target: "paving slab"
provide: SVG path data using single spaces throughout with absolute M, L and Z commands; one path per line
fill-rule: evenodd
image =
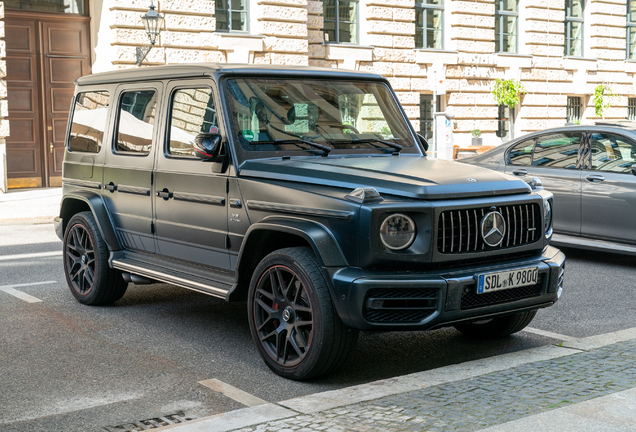
M 7 193 L 0 193 L 0 225 L 34 224 L 47 223 L 52 223 L 54 217 L 59 216 L 60 205 L 62 194 L 62 188 L 39 188 L 41 189 L 18 190 L 11 190 Z

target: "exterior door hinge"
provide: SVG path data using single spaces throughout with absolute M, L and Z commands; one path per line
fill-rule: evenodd
M 151 172 L 151 185 L 155 184 L 154 183 L 154 172 Z
M 229 234 L 228 236 L 227 234 L 225 244 L 226 249 L 230 249 L 231 246 Z
M 155 225 L 152 221 L 151 223 L 151 234 L 154 234 L 155 232 Z
M 230 193 L 229 192 L 229 178 L 226 178 L 226 194 Z

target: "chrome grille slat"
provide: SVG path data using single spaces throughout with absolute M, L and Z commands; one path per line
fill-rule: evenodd
M 442 211 L 439 215 L 437 233 L 437 248 L 439 252 L 446 254 L 470 253 L 496 249 L 503 249 L 531 244 L 537 241 L 541 237 L 535 234 L 539 229 L 536 215 L 541 213 L 537 203 L 523 203 L 498 206 L 497 210 L 503 215 L 506 222 L 506 230 L 502 243 L 495 248 L 488 247 L 481 236 L 481 222 L 486 214 L 491 211 L 491 207 L 474 208 Z

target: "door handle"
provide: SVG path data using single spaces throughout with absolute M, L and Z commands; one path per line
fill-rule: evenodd
M 167 189 L 162 190 L 164 191 L 159 191 L 157 192 L 157 196 L 162 198 L 167 201 L 168 199 L 173 198 L 173 193 L 168 191 Z
M 50 142 L 49 147 L 50 152 L 52 155 L 54 148 L 54 143 L 52 142 Z
M 589 182 L 600 182 L 604 181 L 604 177 L 605 176 L 592 174 L 585 177 L 585 179 Z
M 524 176 L 528 174 L 527 170 L 523 169 L 516 169 L 512 171 L 512 174 L 516 176 Z
M 117 186 L 112 182 L 109 183 L 104 186 L 105 189 L 110 191 L 111 193 L 117 190 Z

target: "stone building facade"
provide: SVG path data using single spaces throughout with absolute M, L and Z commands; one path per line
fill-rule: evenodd
M 636 59 L 630 59 L 631 10 L 627 0 L 414 0 L 241 0 L 237 11 L 224 0 L 155 0 L 154 4 L 165 17 L 163 29 L 154 48 L 150 51 L 143 65 L 206 62 L 301 65 L 351 69 L 378 73 L 388 78 L 416 129 L 430 135 L 432 110 L 452 112 L 455 117 L 446 125 L 455 143 L 463 147 L 471 145 L 471 130 L 480 129 L 483 145 L 495 145 L 525 133 L 562 125 L 567 121 L 590 122 L 596 119 L 592 95 L 599 84 L 608 85 L 617 96 L 604 114 L 605 119 L 624 119 L 635 116 L 636 92 Z M 90 18 L 91 71 L 96 72 L 135 66 L 136 47 L 149 44 L 140 16 L 148 11 L 149 0 L 87 0 L 85 12 Z M 519 80 L 525 89 L 520 105 L 511 111 L 497 106 L 491 92 L 495 78 Z M 0 119 L 0 135 L 8 133 L 8 126 Z M 0 79 L 0 98 L 5 98 L 4 83 Z M 0 103 L 0 116 L 6 117 L 6 105 Z M 0 77 L 6 73 L 3 61 L 0 65 Z

